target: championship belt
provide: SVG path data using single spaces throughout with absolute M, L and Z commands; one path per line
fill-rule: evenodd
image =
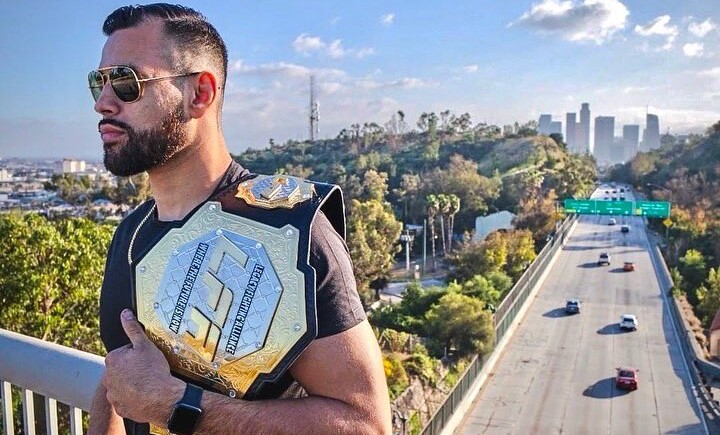
M 200 206 L 180 227 L 171 229 L 146 251 L 133 267 L 135 305 L 139 321 L 144 325 L 146 334 L 166 356 L 173 374 L 206 389 L 233 397 L 251 399 L 263 383 L 277 380 L 316 336 L 315 295 L 315 272 L 308 262 L 310 223 L 320 205 L 313 183 L 287 176 L 259 176 L 242 183 Z M 269 224 L 256 217 L 267 215 Z M 293 218 L 300 224 L 290 224 Z

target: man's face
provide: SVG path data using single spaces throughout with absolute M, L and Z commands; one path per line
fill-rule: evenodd
M 137 102 L 123 103 L 107 83 L 95 105 L 95 110 L 103 116 L 99 128 L 104 149 L 104 162 L 107 169 L 117 176 L 128 176 L 150 170 L 166 162 L 185 146 L 187 139 L 185 128 L 187 118 L 184 113 L 182 93 L 172 80 L 160 80 L 143 83 L 143 94 Z M 163 56 L 161 50 L 168 51 L 167 43 L 163 44 L 162 24 L 155 22 L 113 32 L 104 46 L 100 67 L 123 65 L 131 66 L 141 78 L 164 76 L 177 74 L 169 64 L 167 55 Z

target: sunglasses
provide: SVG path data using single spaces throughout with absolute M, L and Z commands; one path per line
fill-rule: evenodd
M 167 76 L 139 79 L 137 73 L 129 66 L 120 65 L 116 66 L 107 67 L 92 71 L 88 75 L 88 81 L 91 93 L 95 101 L 97 102 L 105 85 L 108 81 L 117 97 L 122 101 L 126 103 L 131 103 L 137 101 L 141 98 L 143 91 L 143 83 L 148 82 L 172 78 L 183 77 L 198 74 L 200 72 L 187 73 Z

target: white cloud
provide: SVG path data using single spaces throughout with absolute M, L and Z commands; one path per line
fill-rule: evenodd
M 467 65 L 462 69 L 467 73 L 475 73 L 479 71 L 479 67 L 477 64 L 473 64 L 471 65 Z
M 230 73 L 237 73 L 247 75 L 254 75 L 264 77 L 304 78 L 314 74 L 317 78 L 332 79 L 341 79 L 347 76 L 343 70 L 336 69 L 324 68 L 311 69 L 304 66 L 290 63 L 282 62 L 271 63 L 254 66 L 248 65 L 241 60 L 237 60 L 230 65 L 229 69 Z
M 705 70 L 704 70 L 697 72 L 697 75 L 702 76 L 706 76 L 711 77 L 720 78 L 720 66 Z
M 704 47 L 702 43 L 687 43 L 683 45 L 683 52 L 685 56 L 690 57 L 698 57 L 702 56 Z
M 382 16 L 381 15 L 380 21 L 383 25 L 388 26 L 394 23 L 395 14 L 393 13 L 389 13 Z
M 623 89 L 623 93 L 628 94 L 633 93 L 644 92 L 650 89 L 648 87 L 640 86 L 628 86 L 624 88 Z
M 433 87 L 437 86 L 437 84 L 433 82 L 429 82 L 415 77 L 407 77 L 396 80 L 383 82 L 367 79 L 362 79 L 357 81 L 356 86 L 360 88 L 369 90 L 378 89 L 396 88 L 405 89 L 413 89 Z
M 345 50 L 342 46 L 342 43 L 340 39 L 337 39 L 327 46 L 327 54 L 332 58 L 342 58 L 346 54 Z
M 642 36 L 661 36 L 666 38 L 666 41 L 662 48 L 663 50 L 667 50 L 671 49 L 678 34 L 678 28 L 674 25 L 670 25 L 671 17 L 668 15 L 663 15 L 657 17 L 644 26 L 636 25 L 634 29 L 634 32 Z
M 688 31 L 697 37 L 701 38 L 705 36 L 710 32 L 717 29 L 717 25 L 709 18 L 701 22 L 691 22 L 688 27 Z
M 324 42 L 320 37 L 315 36 L 311 36 L 303 32 L 293 41 L 292 45 L 295 51 L 307 55 L 314 53 L 321 53 L 333 59 L 339 59 L 348 55 L 352 55 L 359 59 L 375 53 L 374 49 L 369 47 L 365 47 L 357 49 L 347 49 L 343 47 L 341 39 L 337 39 L 329 43 Z
M 296 38 L 293 42 L 293 48 L 298 52 L 302 53 L 307 54 L 312 51 L 321 50 L 325 47 L 325 43 L 318 37 L 313 37 L 303 33 Z
M 598 44 L 602 44 L 612 37 L 614 33 L 625 28 L 627 16 L 629 12 L 626 6 L 619 0 L 583 0 L 577 3 L 572 0 L 563 1 L 557 0 L 543 0 L 542 2 L 535 4 L 516 21 L 510 25 L 520 24 L 536 28 L 543 32 L 560 34 L 564 38 L 570 41 L 592 41 Z

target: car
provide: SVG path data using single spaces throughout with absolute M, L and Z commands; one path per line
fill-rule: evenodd
M 625 201 L 626 199 L 624 195 L 620 195 L 620 199 L 621 201 Z
M 576 299 L 568 299 L 566 302 L 565 309 L 565 313 L 568 314 L 580 314 L 581 304 L 580 300 Z
M 613 188 L 612 193 L 617 193 L 617 191 L 618 190 L 614 189 Z
M 610 256 L 608 253 L 604 252 L 599 255 L 598 266 L 607 265 L 609 266 L 610 264 Z
M 608 221 L 608 225 L 611 226 L 616 225 L 617 223 L 616 219 L 612 218 L 611 217 Z
M 620 330 L 637 330 L 638 326 L 638 321 L 636 316 L 632 314 L 625 314 L 621 316 L 619 324 Z
M 630 229 L 629 225 L 622 225 L 621 228 L 621 232 L 624 233 L 628 233 Z
M 625 192 L 625 189 L 624 188 L 620 188 L 620 192 L 623 193 Z
M 627 367 L 616 367 L 617 374 L 616 375 L 616 380 L 615 384 L 618 389 L 623 389 L 636 390 L 638 387 L 638 375 L 639 371 L 637 368 Z
M 623 265 L 623 271 L 627 272 L 634 271 L 636 270 L 636 266 L 634 262 L 625 261 Z
M 617 201 L 618 200 L 617 196 L 613 196 L 612 199 L 612 201 Z

